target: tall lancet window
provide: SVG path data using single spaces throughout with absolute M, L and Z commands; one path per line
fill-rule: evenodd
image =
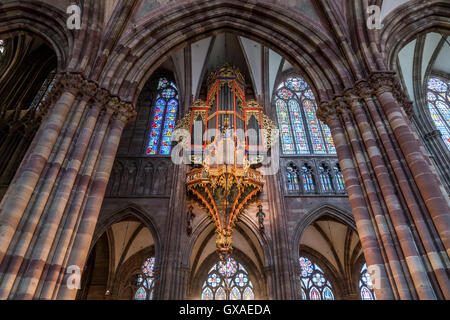
M 165 78 L 161 78 L 158 85 L 156 98 L 154 104 L 154 108 L 153 119 L 148 146 L 146 151 L 147 155 L 170 155 L 173 131 L 175 127 L 177 114 L 179 105 L 178 96 L 178 90 L 174 82 L 169 81 Z
M 145 260 L 141 268 L 141 272 L 138 276 L 136 286 L 137 284 L 137 289 L 135 295 L 135 300 L 152 300 L 153 296 L 154 282 L 154 276 L 155 258 L 151 257 Z
M 361 270 L 360 275 L 359 287 L 362 301 L 363 300 L 375 300 L 376 298 L 374 290 L 373 291 L 373 286 L 370 275 L 368 271 L 367 266 L 368 265 L 364 264 Z
M 291 164 L 287 168 L 287 174 L 288 188 L 289 192 L 298 192 L 300 191 L 298 174 L 297 170 L 295 166 Z
M 331 181 L 330 172 L 328 167 L 326 164 L 322 164 L 319 168 L 319 174 L 322 191 L 326 193 L 329 193 L 333 191 L 333 189 Z
M 322 269 L 318 265 L 314 263 L 306 257 L 302 257 L 299 259 L 300 269 L 300 275 L 302 295 L 303 300 L 335 300 L 334 296 L 331 283 L 327 280 L 325 275 Z
M 335 174 L 335 180 L 336 188 L 338 192 L 345 192 L 346 190 L 346 188 L 342 171 L 341 172 L 340 165 L 338 164 L 336 164 L 334 168 Z
M 207 280 L 204 283 L 202 289 L 202 293 L 201 300 L 254 300 L 254 296 L 253 285 L 248 276 L 247 270 L 239 263 L 232 258 L 228 258 L 228 261 L 220 261 L 212 267 L 208 274 Z
M 49 95 L 55 84 L 56 80 L 56 70 L 52 70 L 49 74 L 43 83 L 41 87 L 32 102 L 30 106 L 30 109 L 35 109 L 39 107 L 39 104 L 45 102 L 48 98 Z
M 428 83 L 428 106 L 431 117 L 436 127 L 441 133 L 445 143 L 446 143 L 448 149 L 450 149 L 450 83 L 437 78 L 431 78 Z
M 303 172 L 302 173 L 303 193 L 314 193 L 316 188 L 315 187 L 313 172 L 312 168 L 307 164 L 305 163 L 301 170 Z
M 305 81 L 298 77 L 290 77 L 280 84 L 275 94 L 275 98 L 274 102 L 276 107 L 281 137 L 283 155 L 301 155 L 320 154 L 318 155 L 336 154 L 335 146 L 332 138 L 330 129 L 324 124 L 319 121 L 316 115 L 316 101 L 313 92 Z

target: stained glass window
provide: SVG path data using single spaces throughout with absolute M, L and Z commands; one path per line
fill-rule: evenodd
M 330 130 L 327 126 L 319 121 L 316 115 L 317 108 L 315 98 L 312 91 L 304 80 L 298 77 L 290 77 L 278 87 L 275 97 L 275 103 L 281 135 L 283 154 L 288 155 L 320 154 L 323 155 L 336 153 L 335 147 Z
M 361 270 L 360 276 L 359 287 L 362 301 L 363 300 L 376 300 L 376 298 L 375 293 L 373 289 L 373 285 L 366 264 L 364 264 Z
M 137 277 L 137 283 L 136 281 L 137 288 L 134 299 L 137 300 L 152 300 L 153 296 L 154 282 L 154 276 L 155 258 L 151 257 L 146 259 L 141 267 L 141 273 Z
M 313 169 L 306 164 L 301 168 L 302 176 L 303 192 L 306 193 L 311 193 L 315 192 L 315 185 L 312 170 Z
M 175 127 L 179 103 L 178 98 L 178 90 L 175 84 L 164 78 L 160 78 L 158 86 L 156 99 L 155 99 L 153 116 L 149 141 L 146 152 L 147 155 L 170 155 L 173 131 Z
M 254 300 L 253 285 L 248 276 L 246 269 L 232 258 L 229 258 L 225 261 L 220 261 L 213 266 L 209 271 L 207 279 L 204 283 L 202 289 L 202 293 L 201 300 Z
M 340 165 L 338 164 L 336 164 L 334 168 L 335 172 L 335 180 L 336 188 L 338 192 L 345 192 L 346 188 L 342 171 L 341 172 Z
M 32 102 L 30 106 L 30 109 L 34 109 L 39 107 L 39 104 L 45 102 L 54 86 L 56 81 L 56 70 L 53 70 L 47 77 L 41 86 L 41 87 Z
M 331 182 L 330 173 L 327 166 L 324 164 L 322 164 L 319 168 L 319 173 L 321 188 L 323 192 L 328 193 L 333 191 L 332 183 Z
M 301 292 L 303 300 L 335 300 L 334 296 L 331 283 L 327 279 L 322 269 L 318 265 L 314 263 L 309 259 L 305 257 L 300 257 L 299 262 L 300 268 L 300 272 Z
M 432 119 L 436 127 L 441 133 L 445 143 L 450 150 L 450 83 L 437 78 L 431 78 L 428 83 L 428 108 Z
M 287 169 L 287 173 L 288 189 L 291 192 L 298 192 L 300 191 L 299 184 L 298 174 L 296 169 L 293 165 L 289 165 Z

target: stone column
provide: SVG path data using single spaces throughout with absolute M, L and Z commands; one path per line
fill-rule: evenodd
M 61 268 L 59 274 L 59 280 L 56 285 L 54 296 L 58 299 L 75 299 L 77 290 L 72 290 L 67 286 L 69 275 L 66 271 L 69 267 L 74 266 L 80 269 L 82 275 L 85 264 L 101 207 L 108 182 L 124 127 L 129 120 L 132 113 L 126 107 L 118 112 L 115 112 L 110 122 L 105 141 L 101 147 L 101 151 L 97 160 L 95 171 L 89 190 L 85 195 L 83 212 L 82 212 L 76 234 L 73 235 L 73 243 L 68 248 L 66 255 L 67 259 L 62 267 L 56 266 L 57 268 Z M 49 278 L 55 278 L 55 275 Z
M 185 180 L 187 169 L 186 165 L 182 164 L 174 166 L 173 175 L 173 184 L 171 190 L 169 211 L 165 228 L 163 243 L 167 243 L 162 247 L 162 251 L 158 256 L 162 258 L 157 263 L 162 271 L 158 276 L 158 280 L 155 284 L 155 299 L 161 300 L 174 299 L 186 299 L 187 277 L 185 276 L 189 273 L 190 256 L 182 253 L 183 243 L 188 243 L 185 226 L 185 219 L 187 210 Z M 183 256 L 188 257 L 187 261 L 182 260 Z
M 85 80 L 80 75 L 64 76 L 61 95 L 58 101 L 49 111 L 48 116 L 39 130 L 12 184 L 0 205 L 1 236 L 0 253 L 0 298 L 23 299 L 43 298 L 50 299 L 55 297 L 56 283 L 63 266 L 69 258 L 78 252 L 76 248 L 88 249 L 110 172 L 124 125 L 135 114 L 131 106 L 111 98 L 108 92 Z M 84 260 L 77 259 L 77 264 L 84 267 Z
M 427 208 L 441 240 L 444 245 L 448 255 L 450 254 L 450 209 L 449 200 L 438 177 L 432 172 L 430 159 L 424 152 L 425 148 L 417 138 L 417 133 L 413 132 L 411 123 L 399 105 L 398 98 L 394 97 L 394 91 L 399 89 L 395 88 L 395 79 L 391 74 L 375 74 L 372 78 L 372 84 L 388 121 L 397 140 L 420 193 L 423 201 Z
M 394 265 L 398 264 L 398 258 L 394 255 L 394 250 L 382 250 L 382 246 L 383 236 L 385 241 L 391 240 L 386 238 L 386 232 L 380 234 L 379 230 L 379 223 L 376 222 L 376 217 L 372 209 L 378 210 L 378 205 L 370 206 L 368 203 L 367 194 L 365 193 L 363 183 L 360 182 L 360 175 L 357 170 L 354 157 L 343 124 L 338 116 L 333 104 L 331 111 L 325 119 L 321 113 L 322 120 L 323 118 L 330 128 L 335 144 L 341 169 L 343 174 L 350 202 L 367 264 L 378 271 L 375 291 L 378 298 L 387 300 L 397 298 L 399 293 L 395 290 L 395 284 L 392 284 L 392 278 L 389 266 L 389 260 L 385 255 L 390 253 L 392 261 Z M 402 282 L 406 281 L 403 279 L 398 279 Z M 336 105 L 340 105 L 339 101 Z
M 383 259 L 391 289 L 397 299 L 448 299 L 450 294 L 448 247 L 449 217 L 450 211 L 443 187 L 431 167 L 431 163 L 415 133 L 405 112 L 401 107 L 405 102 L 392 74 L 374 74 L 369 82 L 360 82 L 354 89 L 346 91 L 346 96 L 328 104 L 323 104 L 319 112 L 320 117 L 330 126 L 337 147 L 338 153 L 359 233 L 363 241 L 366 231 L 359 226 L 362 221 L 368 225 L 373 240 L 377 239 L 379 249 L 369 248 L 367 243 L 361 241 L 368 265 L 372 265 L 370 256 L 375 254 L 377 259 Z M 376 290 L 377 298 L 382 296 L 384 290 Z M 355 196 L 361 197 L 360 203 L 355 201 Z M 360 214 L 360 210 L 369 214 Z
M 34 191 L 47 164 L 56 143 L 67 130 L 68 123 L 67 118 L 78 93 L 80 89 L 81 80 L 76 76 L 67 76 L 62 81 L 62 92 L 52 111 L 41 126 L 36 135 L 23 162 L 0 204 L 0 265 L 0 274 L 4 266 L 3 261 L 18 226 L 27 208 Z M 0 297 L 4 296 L 0 293 Z

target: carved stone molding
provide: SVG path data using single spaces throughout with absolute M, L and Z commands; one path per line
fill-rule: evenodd
M 407 115 L 411 119 L 413 115 L 413 102 L 409 100 L 409 98 L 406 93 L 401 84 L 396 73 L 394 72 L 377 72 L 371 74 L 369 80 L 371 87 L 375 89 L 377 94 L 380 95 L 386 92 L 391 92 L 394 96 L 398 103 L 402 105 Z
M 429 132 L 424 135 L 424 137 L 427 141 L 432 140 L 436 138 L 442 138 L 442 133 L 438 130 L 434 130 L 430 132 Z
M 63 91 L 69 91 L 76 95 L 80 95 L 83 100 L 99 105 L 113 113 L 114 117 L 118 117 L 125 122 L 133 121 L 137 114 L 133 105 L 127 102 L 123 101 L 118 97 L 113 95 L 107 90 L 98 86 L 95 82 L 87 80 L 80 74 L 67 73 L 57 75 L 57 80 L 48 97 L 45 101 L 40 103 L 39 108 L 44 116 L 50 108 L 57 100 Z
M 323 102 L 319 107 L 317 113 L 319 119 L 325 123 L 336 117 L 340 113 L 349 108 L 362 107 L 361 101 L 376 95 L 380 95 L 386 92 L 391 92 L 396 100 L 404 109 L 409 118 L 411 119 L 413 115 L 413 102 L 411 102 L 402 87 L 395 72 L 377 72 L 370 75 L 369 80 L 361 80 L 356 83 L 353 88 L 347 88 L 342 96 L 336 96 L 334 100 Z

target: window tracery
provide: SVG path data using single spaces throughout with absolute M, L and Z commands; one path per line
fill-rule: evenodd
M 242 265 L 232 258 L 229 258 L 225 261 L 220 261 L 211 268 L 208 274 L 207 279 L 204 283 L 202 289 L 202 293 L 201 300 L 254 300 L 254 296 L 253 285 L 248 276 L 248 272 Z
M 158 92 L 154 104 L 154 110 L 150 136 L 146 153 L 148 155 L 170 155 L 173 131 L 175 127 L 177 114 L 179 105 L 178 96 L 178 89 L 174 82 L 169 81 L 165 78 L 160 78 L 157 90 Z

